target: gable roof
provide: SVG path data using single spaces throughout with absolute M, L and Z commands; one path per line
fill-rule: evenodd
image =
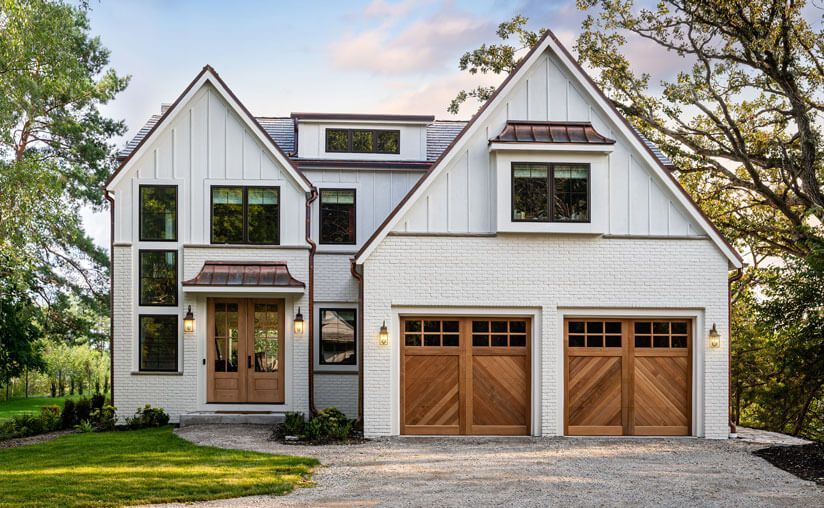
M 224 101 L 226 101 L 247 127 L 270 152 L 292 177 L 305 193 L 312 190 L 311 182 L 298 170 L 294 163 L 283 151 L 256 119 L 241 102 L 210 65 L 206 65 L 190 83 L 176 100 L 157 118 L 151 126 L 144 126 L 141 132 L 145 131 L 143 135 L 105 183 L 107 189 L 116 184 L 120 177 L 130 165 L 131 161 L 142 152 L 154 133 L 170 124 L 183 105 L 198 91 L 208 83 L 218 92 Z
M 424 175 L 414 185 L 354 256 L 355 264 L 362 264 L 391 230 L 409 210 L 462 148 L 471 136 L 491 114 L 493 105 L 497 105 L 516 85 L 519 80 L 549 47 L 557 57 L 560 62 L 589 95 L 614 122 L 627 139 L 639 150 L 642 156 L 691 217 L 700 225 L 734 267 L 739 268 L 743 266 L 743 259 L 692 199 L 652 149 L 649 142 L 626 120 L 549 29 L 544 34 L 475 114 Z

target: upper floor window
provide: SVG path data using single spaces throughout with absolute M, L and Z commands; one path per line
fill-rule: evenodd
M 320 194 L 320 244 L 345 244 L 354 245 L 356 241 L 356 214 L 355 189 L 321 189 Z
M 363 153 L 400 154 L 400 130 L 347 129 L 326 129 L 326 152 Z
M 176 306 L 178 302 L 177 269 L 177 251 L 171 250 L 139 250 L 139 305 L 144 306 Z
M 590 222 L 590 169 L 588 164 L 570 164 L 512 163 L 512 220 L 518 222 Z
M 141 241 L 177 241 L 177 186 L 171 185 L 140 185 L 139 190 L 139 236 Z
M 319 363 L 323 365 L 356 365 L 356 309 L 320 309 L 320 354 Z
M 211 243 L 258 244 L 279 244 L 279 187 L 211 187 Z

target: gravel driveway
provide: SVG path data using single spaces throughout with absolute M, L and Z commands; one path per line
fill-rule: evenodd
M 261 496 L 210 502 L 202 506 L 480 506 L 502 505 L 535 506 L 557 505 L 566 506 L 595 505 L 682 506 L 689 505 L 734 506 L 778 505 L 789 506 L 824 506 L 824 489 L 776 468 L 748 452 L 764 446 L 741 442 L 677 439 L 464 438 L 397 438 L 372 441 L 362 445 L 309 447 L 284 445 L 268 441 L 269 427 L 192 426 L 177 430 L 179 435 L 195 443 L 283 454 L 316 456 L 323 464 L 314 475 L 316 487 L 299 489 L 284 497 Z

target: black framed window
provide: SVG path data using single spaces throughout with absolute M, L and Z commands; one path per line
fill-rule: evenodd
M 139 305 L 144 306 L 176 306 L 178 302 L 178 281 L 177 250 L 139 250 Z
M 175 372 L 178 370 L 178 315 L 139 315 L 139 371 Z
M 345 244 L 354 245 L 356 241 L 356 191 L 352 189 L 321 189 L 320 194 L 320 219 L 319 224 L 321 244 Z
M 356 343 L 357 309 L 326 309 L 322 308 L 319 310 L 320 316 L 320 332 L 319 336 L 320 346 L 319 363 L 323 365 L 356 365 Z
M 139 240 L 144 241 L 177 241 L 177 185 L 140 185 L 139 190 Z
M 590 167 L 586 164 L 568 164 L 552 163 L 548 164 L 532 163 L 512 163 L 512 220 L 516 222 L 590 222 Z
M 254 187 L 220 186 L 211 188 L 211 244 L 279 244 L 279 205 L 280 189 L 276 187 Z
M 326 138 L 325 145 L 327 152 L 362 153 L 400 154 L 400 130 L 351 129 L 326 129 Z

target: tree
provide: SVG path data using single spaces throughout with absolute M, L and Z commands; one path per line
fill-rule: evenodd
M 821 128 L 824 84 L 824 32 L 813 30 L 804 17 L 805 1 L 770 0 L 693 2 L 681 0 L 661 1 L 652 9 L 637 9 L 631 0 L 577 0 L 580 8 L 594 12 L 586 18 L 576 46 L 580 61 L 597 72 L 597 81 L 620 111 L 674 160 L 681 180 L 716 224 L 730 237 L 758 257 L 772 255 L 806 257 L 824 245 L 824 163 Z M 650 92 L 651 75 L 634 73 L 630 60 L 621 52 L 629 35 L 649 41 L 683 61 L 686 69 L 674 79 L 661 82 L 661 95 Z
M 0 385 L 5 385 L 8 393 L 8 386 L 11 380 L 30 370 L 41 370 L 44 366 L 37 341 L 38 333 L 35 323 L 38 315 L 39 309 L 31 300 L 27 292 L 0 280 Z
M 99 112 L 99 106 L 105 104 L 126 87 L 128 79 L 107 68 L 109 54 L 97 37 L 90 36 L 86 5 L 76 7 L 60 1 L 32 0 L 0 0 L 0 87 L 4 92 L 0 97 L 0 214 L 0 277 L 31 283 L 31 290 L 42 303 L 51 303 L 59 293 L 73 292 L 84 302 L 106 300 L 108 258 L 105 251 L 96 247 L 83 230 L 78 211 L 82 205 L 103 206 L 102 183 L 112 169 L 113 148 L 108 139 L 124 132 L 124 123 L 106 118 Z

